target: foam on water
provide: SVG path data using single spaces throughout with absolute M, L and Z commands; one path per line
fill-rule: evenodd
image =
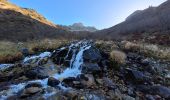
M 83 52 L 91 47 L 92 46 L 86 46 L 88 47 L 84 47 L 80 48 L 80 50 L 76 56 L 74 61 L 72 58 L 71 63 L 73 62 L 73 65 L 66 69 L 63 73 L 54 75 L 55 78 L 58 79 L 71 77 L 75 77 L 80 74 L 81 74 L 81 68 L 80 70 L 81 65 L 83 62 L 83 60 L 82 55 L 83 57 Z
M 0 70 L 4 70 L 13 66 L 15 64 L 0 64 Z
M 36 55 L 28 57 L 27 57 L 22 61 L 25 63 L 26 63 L 31 60 L 36 59 L 42 59 L 46 57 L 50 57 L 51 56 L 51 52 L 44 52 L 39 55 Z

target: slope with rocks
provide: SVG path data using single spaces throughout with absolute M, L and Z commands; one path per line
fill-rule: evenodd
M 23 8 L 17 6 L 5 0 L 1 0 L 0 3 L 0 39 L 13 40 L 24 40 L 36 38 L 46 37 L 54 37 L 54 33 L 56 36 L 57 32 L 58 34 L 62 32 L 60 31 L 65 32 L 63 31 L 65 30 L 49 21 L 41 15 L 34 10 L 33 9 Z
M 170 8 L 170 0 L 168 0 L 165 2 L 157 7 L 150 7 L 144 10 L 140 10 L 136 11 L 128 17 L 127 17 L 125 21 L 119 24 L 107 29 L 102 30 L 97 32 L 100 33 L 109 37 L 116 39 L 125 39 L 129 38 L 132 39 L 136 39 L 147 38 L 153 40 L 153 42 L 159 42 L 163 44 L 165 43 L 166 44 L 170 43 L 170 12 L 169 14 Z M 154 41 L 155 40 L 157 41 Z
M 104 42 L 105 44 L 99 42 L 95 42 L 87 40 L 82 41 L 74 41 L 69 44 L 57 49 L 53 52 L 43 52 L 38 55 L 34 55 L 26 57 L 20 63 L 12 64 L 0 64 L 0 99 L 5 100 L 9 100 L 13 99 L 20 100 L 26 99 L 45 100 L 65 100 L 69 99 L 76 100 L 116 100 L 135 100 L 170 100 L 170 90 L 169 86 L 170 82 L 169 69 L 168 71 L 169 62 L 162 61 L 147 57 L 132 51 L 122 49 L 120 43 L 120 48 L 117 43 L 111 42 Z M 115 46 L 113 50 L 113 45 Z M 108 54 L 111 52 L 111 55 Z

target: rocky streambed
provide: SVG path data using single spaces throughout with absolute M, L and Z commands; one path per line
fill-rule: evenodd
M 80 41 L 73 42 L 67 45 L 57 49 L 52 52 L 43 52 L 37 55 L 30 56 L 26 57 L 18 63 L 14 64 L 0 64 L 0 100 L 18 100 L 22 99 L 45 100 L 68 100 L 72 99 L 81 100 L 136 100 L 160 100 L 164 99 L 169 100 L 170 98 L 170 71 L 169 73 L 170 66 L 170 62 L 164 62 L 143 56 L 133 52 L 125 51 L 127 56 L 125 64 L 119 65 L 112 62 L 107 51 L 106 50 L 98 49 L 93 41 L 84 40 Z

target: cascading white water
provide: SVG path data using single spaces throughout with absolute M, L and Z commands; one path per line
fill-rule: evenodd
M 69 47 L 69 50 L 65 58 L 65 60 L 72 49 L 73 54 L 72 55 L 72 59 L 70 60 L 70 64 L 69 68 L 66 69 L 62 72 L 64 73 L 59 74 L 57 73 L 52 76 L 53 77 L 59 80 L 70 77 L 77 77 L 77 75 L 81 74 L 81 68 L 80 68 L 83 63 L 83 52 L 91 47 L 90 43 L 89 43 L 86 41 L 79 41 L 81 42 L 71 44 Z M 41 80 L 39 80 L 29 81 L 25 83 L 21 83 L 17 85 L 12 85 L 11 84 L 10 89 L 3 91 L 0 92 L 0 99 L 4 99 L 3 100 L 10 96 L 15 94 L 21 90 L 29 83 L 36 82 L 40 82 L 43 86 L 45 89 L 48 85 L 47 86 L 48 78 L 45 79 Z M 45 52 L 43 53 L 38 56 L 29 57 L 25 58 L 23 62 L 26 62 L 31 59 L 35 58 L 39 57 L 37 58 L 49 57 L 51 56 L 51 53 L 47 52 Z M 49 96 L 55 93 L 47 93 L 43 95 L 45 96 Z M 60 84 L 58 86 L 62 88 L 62 89 L 66 89 L 65 87 Z M 78 53 L 76 55 L 76 52 L 78 49 Z M 66 49 L 64 48 L 63 48 L 61 49 Z

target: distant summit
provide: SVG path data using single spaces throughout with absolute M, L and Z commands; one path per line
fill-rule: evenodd
M 98 30 L 94 27 L 90 26 L 84 26 L 84 24 L 82 23 L 74 23 L 74 24 L 67 26 L 60 25 L 65 29 L 66 29 L 70 31 L 83 31 L 94 32 Z

